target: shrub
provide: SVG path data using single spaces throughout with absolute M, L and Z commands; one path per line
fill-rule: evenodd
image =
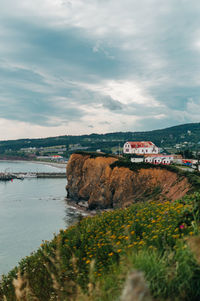
M 103 281 L 104 277 L 113 273 L 120 264 L 122 258 L 128 254 L 133 254 L 134 262 L 139 263 L 135 265 L 146 271 L 146 269 L 158 276 L 159 288 L 155 288 L 157 284 L 153 281 L 151 287 L 154 295 L 164 294 L 164 296 L 168 296 L 171 291 L 171 287 L 164 285 L 168 278 L 163 278 L 162 273 L 168 273 L 164 263 L 166 262 L 165 255 L 166 252 L 173 252 L 174 248 L 179 240 L 186 235 L 193 235 L 194 231 L 194 211 L 193 202 L 187 197 L 185 200 L 173 202 L 160 202 L 138 203 L 126 209 L 120 209 L 103 213 L 94 217 L 89 217 L 85 218 L 78 223 L 65 230 L 61 230 L 59 234 L 50 242 L 44 242 L 39 250 L 30 256 L 22 260 L 17 268 L 13 269 L 8 275 L 3 277 L 1 286 L 0 297 L 5 295 L 9 301 L 15 301 L 13 283 L 13 279 L 17 277 L 18 269 L 22 274 L 25 274 L 30 284 L 30 289 L 40 301 L 55 300 L 51 298 L 57 294 L 54 283 L 57 276 L 58 278 L 60 287 L 66 288 L 66 281 L 72 285 L 74 293 L 79 286 L 83 292 L 87 292 L 90 279 L 90 265 L 94 261 L 93 276 L 94 282 Z M 151 253 L 142 260 L 139 253 L 147 248 L 158 253 Z M 197 268 L 188 261 L 191 269 Z M 74 266 L 73 257 L 77 260 Z M 151 266 L 151 270 L 149 266 L 151 262 L 155 264 Z M 56 275 L 52 280 L 52 275 Z M 161 276 L 163 281 L 159 280 Z

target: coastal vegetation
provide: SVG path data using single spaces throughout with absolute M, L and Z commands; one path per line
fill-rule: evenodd
M 79 202 L 86 201 L 85 205 L 92 209 L 99 208 L 101 209 L 125 207 L 135 202 L 142 202 L 148 200 L 176 200 L 181 198 L 186 194 L 199 191 L 200 183 L 200 177 L 198 172 L 188 172 L 179 168 L 174 165 L 158 165 L 147 163 L 133 163 L 126 157 L 109 156 L 106 154 L 79 151 L 73 154 L 67 164 L 67 174 L 68 182 L 67 187 L 68 197 L 78 203 Z
M 44 241 L 38 250 L 20 261 L 17 267 L 13 268 L 7 275 L 3 275 L 0 284 L 0 300 L 15 301 L 64 301 L 68 300 L 81 301 L 89 300 L 100 301 L 118 300 L 122 296 L 128 275 L 132 271 L 141 271 L 152 297 L 156 300 L 196 301 L 200 299 L 200 259 L 198 253 L 200 242 L 200 195 L 199 190 L 200 179 L 198 173 L 188 173 L 179 169 L 175 166 L 161 166 L 143 163 L 131 163 L 128 159 L 95 152 L 76 151 L 68 165 L 68 174 L 80 184 L 80 177 L 84 174 L 85 180 L 90 181 L 89 175 L 91 170 L 91 185 L 87 183 L 85 192 L 90 193 L 89 186 L 94 186 L 96 192 L 95 179 L 102 184 L 100 192 L 105 191 L 103 176 L 113 179 L 112 190 L 114 196 L 118 188 L 122 189 L 123 195 L 120 191 L 118 208 L 123 205 L 120 201 L 124 196 L 134 181 L 127 184 L 128 175 L 134 173 L 134 180 L 142 171 L 145 176 L 142 183 L 140 178 L 133 188 L 143 193 L 137 202 L 129 207 L 106 211 L 101 211 L 93 217 L 80 218 L 79 222 L 59 232 L 52 241 Z M 185 190 L 189 181 L 189 186 L 185 196 L 178 200 L 167 197 L 169 190 L 175 188 L 176 193 L 179 189 L 179 183 L 183 184 L 181 189 Z M 164 185 L 166 190 L 166 196 L 161 200 L 158 196 L 162 194 Z M 147 177 L 149 184 L 151 180 L 154 185 L 148 187 Z M 116 175 L 111 177 L 111 173 L 115 170 Z M 78 185 L 72 185 L 77 191 Z M 84 164 L 84 168 L 80 167 Z M 123 181 L 119 183 L 123 177 Z
M 130 270 L 135 269 L 142 271 L 153 297 L 158 300 L 200 300 L 200 264 L 198 252 L 198 246 L 194 247 L 199 241 L 199 226 L 200 194 L 196 193 L 174 202 L 167 201 L 163 202 L 154 201 L 134 204 L 128 208 L 115 210 L 101 213 L 93 217 L 87 217 L 81 220 L 76 224 L 60 232 L 52 241 L 44 241 L 39 250 L 22 260 L 17 267 L 2 277 L 0 292 L 1 300 L 13 301 L 18 300 L 37 300 L 41 301 L 52 300 L 117 300 L 122 293 L 127 274 Z
M 0 158 L 11 158 L 17 156 L 21 158 L 25 157 L 27 158 L 33 155 L 38 155 L 44 152 L 43 148 L 47 148 L 55 146 L 62 146 L 66 149 L 64 153 L 64 157 L 69 157 L 71 153 L 77 150 L 82 150 L 95 151 L 99 149 L 104 152 L 109 153 L 118 153 L 122 151 L 123 144 L 127 141 L 152 141 L 159 147 L 163 148 L 165 152 L 173 152 L 180 153 L 187 158 L 197 157 L 196 155 L 200 148 L 200 123 L 191 123 L 158 130 L 139 132 L 118 132 L 102 134 L 78 135 L 69 135 L 35 139 L 20 139 L 16 140 L 0 141 Z
M 191 172 L 186 169 L 187 170 L 180 169 L 177 165 L 173 164 L 169 165 L 157 164 L 159 165 L 144 162 L 132 163 L 130 159 L 132 157 L 134 157 L 134 153 L 133 155 L 124 155 L 120 157 L 118 156 L 105 153 L 101 153 L 88 151 L 75 151 L 74 154 L 79 154 L 83 156 L 88 156 L 91 158 L 103 157 L 107 158 L 110 157 L 117 158 L 117 161 L 113 162 L 110 166 L 113 170 L 116 167 L 124 167 L 129 169 L 133 171 L 138 171 L 141 169 L 162 169 L 170 171 L 176 173 L 180 179 L 184 177 L 186 177 L 191 185 L 191 189 L 190 191 L 191 193 L 196 192 L 200 190 L 200 172 L 196 171 Z
M 141 169 L 151 169 L 149 168 L 156 169 L 162 169 L 170 171 L 176 173 L 180 179 L 184 177 L 186 177 L 191 185 L 191 189 L 190 192 L 199 191 L 200 189 L 200 176 L 199 172 L 195 171 L 191 172 L 187 170 L 183 170 L 174 164 L 169 165 L 157 164 L 159 165 L 148 163 L 143 162 L 137 163 L 132 163 L 129 158 L 124 157 L 120 157 L 118 161 L 116 161 L 110 165 L 112 169 L 116 167 L 124 167 L 128 168 L 133 171 L 138 171 Z

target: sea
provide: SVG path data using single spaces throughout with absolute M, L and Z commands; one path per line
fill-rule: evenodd
M 15 267 L 22 258 L 29 255 L 38 249 L 44 240 L 50 240 L 58 233 L 60 229 L 64 229 L 76 221 L 80 216 L 81 212 L 67 204 L 66 199 L 67 193 L 65 188 L 67 183 L 66 178 L 58 178 L 52 179 L 46 178 L 42 179 L 32 178 L 26 178 L 23 180 L 14 179 L 13 181 L 0 182 L 0 275 L 5 274 L 14 267 Z M 41 164 L 23 161 L 0 161 L 0 172 L 64 172 L 65 168 L 58 168 L 45 164 Z

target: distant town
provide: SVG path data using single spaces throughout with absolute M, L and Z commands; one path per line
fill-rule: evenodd
M 142 141 L 134 142 L 136 141 L 133 142 L 126 142 L 124 145 L 123 150 L 123 154 L 128 155 L 130 155 L 130 158 L 131 162 L 136 163 L 142 162 L 154 164 L 160 164 L 165 165 L 176 164 L 185 166 L 190 167 L 194 169 L 199 169 L 198 159 L 187 159 L 183 158 L 181 154 L 166 154 L 163 150 L 163 149 L 157 147 L 153 142 L 149 141 Z
M 11 159 L 51 161 L 56 162 L 66 162 L 72 153 L 79 151 L 100 152 L 108 154 L 124 156 L 130 157 L 131 162 L 143 162 L 157 164 L 163 164 L 167 165 L 172 164 L 177 164 L 196 169 L 200 158 L 200 123 L 193 123 L 191 124 L 185 124 L 164 129 L 145 132 L 117 132 L 105 134 L 95 134 L 75 136 L 70 136 L 70 135 L 54 137 L 33 139 L 22 139 L 16 140 L 0 141 L 0 160 L 6 160 Z
M 142 162 L 154 164 L 161 164 L 165 165 L 176 164 L 188 167 L 195 169 L 199 169 L 199 161 L 197 157 L 195 159 L 195 152 L 186 152 L 178 153 L 180 152 L 170 153 L 162 148 L 157 146 L 151 141 L 126 141 L 122 147 L 120 145 L 112 148 L 109 152 L 112 154 L 129 157 L 132 163 L 137 163 Z M 66 145 L 62 145 L 43 147 L 24 147 L 15 152 L 16 158 L 21 156 L 25 159 L 32 160 L 49 161 L 58 162 L 62 163 L 67 162 L 69 154 L 78 151 L 87 151 L 91 149 L 89 147 L 83 146 L 77 143 L 78 144 L 71 144 L 66 147 Z M 103 153 L 101 149 L 97 149 L 93 150 L 99 153 Z M 187 158 L 183 155 L 188 154 Z

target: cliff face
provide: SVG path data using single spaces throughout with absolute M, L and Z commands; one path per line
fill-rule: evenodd
M 137 171 L 131 171 L 130 169 L 122 167 L 117 167 L 111 168 L 110 165 L 118 159 L 111 157 L 101 157 L 91 158 L 89 155 L 73 154 L 70 159 L 67 165 L 67 176 L 68 182 L 67 189 L 69 198 L 75 201 L 88 201 L 89 209 L 98 208 L 111 208 L 124 207 L 132 203 L 140 200 L 157 198 L 174 200 L 182 197 L 187 193 L 190 188 L 190 186 L 186 178 L 179 178 L 176 173 L 163 169 L 156 168 L 140 169 Z

